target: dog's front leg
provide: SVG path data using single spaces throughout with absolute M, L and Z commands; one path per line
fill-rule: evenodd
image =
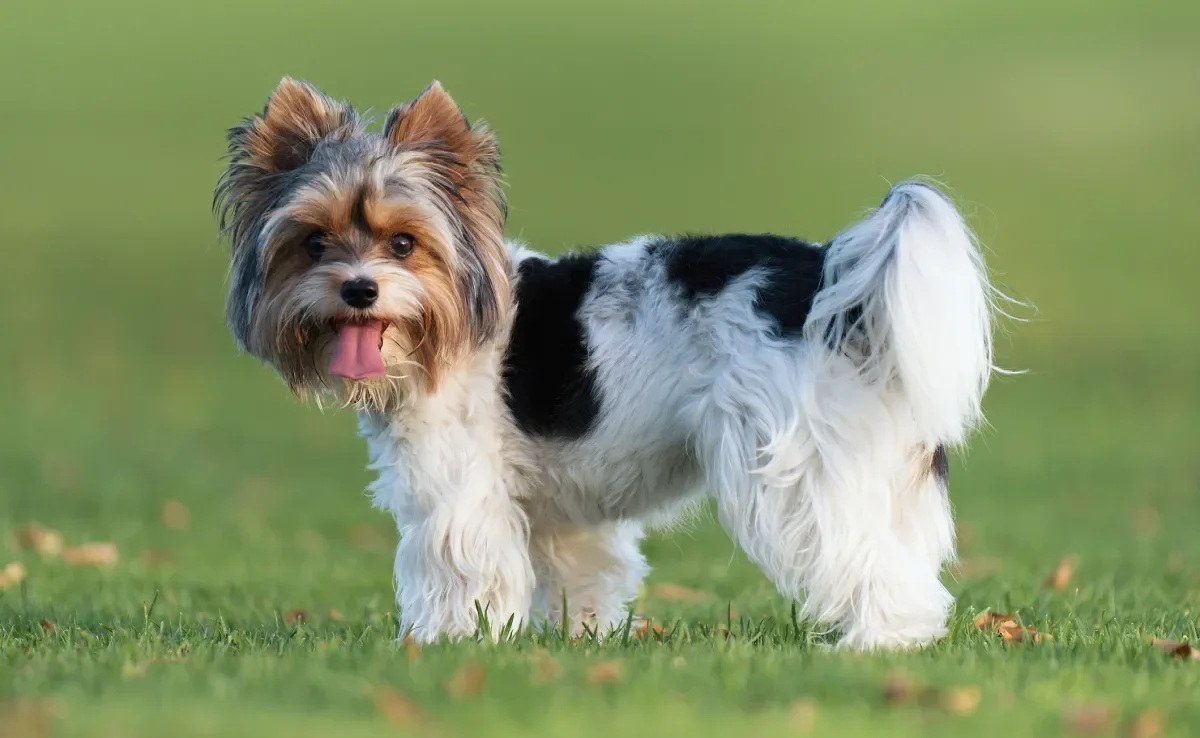
M 409 635 L 419 641 L 429 642 L 443 635 L 455 638 L 484 633 L 498 639 L 510 621 L 514 633 L 528 618 L 534 584 L 525 519 L 515 502 L 499 491 L 482 499 L 441 499 L 422 516 L 405 519 L 398 515 L 400 538 L 395 561 L 395 574 L 402 635 Z M 486 624 L 480 622 L 479 614 L 484 613 Z
M 397 522 L 400 538 L 395 559 L 396 596 L 400 612 L 401 634 L 427 643 L 444 635 L 453 638 L 468 637 L 482 631 L 495 639 L 511 620 L 514 632 L 528 620 L 535 578 L 531 561 L 527 518 L 514 495 L 504 462 L 481 412 L 470 414 L 477 424 L 469 426 L 447 423 L 444 413 L 432 413 L 432 420 L 415 414 L 402 424 L 378 413 L 360 412 L 360 434 L 367 440 L 371 467 L 380 474 L 370 488 L 375 506 L 391 513 Z M 482 630 L 479 615 L 485 614 L 487 628 Z

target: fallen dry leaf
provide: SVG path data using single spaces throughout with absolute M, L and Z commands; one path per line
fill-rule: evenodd
M 48 738 L 51 734 L 51 730 L 56 704 L 47 700 L 17 700 L 12 702 L 0 701 L 0 736 L 7 738 Z
M 619 662 L 610 660 L 598 662 L 589 668 L 586 674 L 586 683 L 590 685 L 611 684 L 620 680 L 623 674 L 623 665 Z
M 1017 616 L 1012 614 L 1007 614 L 997 613 L 987 610 L 978 615 L 974 621 L 975 627 L 980 630 L 994 629 L 1004 623 L 1011 622 L 1015 622 Z
M 487 674 L 483 667 L 475 662 L 467 662 L 446 682 L 446 690 L 452 697 L 463 698 L 477 696 L 482 690 L 486 684 Z
M 307 612 L 305 610 L 297 608 L 288 611 L 284 616 L 285 622 L 289 624 L 302 623 L 308 621 L 309 617 Z
M 679 585 L 668 583 L 659 583 L 653 587 L 653 595 L 658 599 L 666 601 L 683 602 L 700 602 L 708 599 L 707 593 L 692 589 Z
M 1031 627 L 1023 627 L 1012 621 L 1008 621 L 999 625 L 996 629 L 997 632 L 1005 642 L 1014 643 L 1027 642 L 1040 643 L 1045 640 L 1053 640 L 1049 634 L 1041 633 Z
M 415 661 L 420 657 L 421 647 L 419 643 L 411 635 L 404 637 L 404 641 L 406 656 L 410 662 Z
M 180 531 L 185 530 L 190 527 L 190 511 L 185 505 L 177 500 L 169 499 L 163 503 L 160 513 L 160 517 L 164 526 L 172 530 Z
M 1067 711 L 1065 721 L 1069 729 L 1078 733 L 1093 733 L 1101 731 L 1109 724 L 1111 717 L 1110 711 L 1105 705 L 1087 705 L 1073 708 Z
M 1183 660 L 1200 660 L 1200 649 L 1196 649 L 1188 642 L 1154 638 L 1149 639 L 1153 646 L 1164 652 Z
M 817 706 L 815 701 L 810 698 L 805 697 L 799 699 L 792 703 L 788 710 L 788 721 L 792 729 L 802 733 L 809 733 L 815 728 L 817 717 Z
M 883 683 L 883 697 L 890 703 L 896 704 L 908 702 L 924 693 L 925 687 L 915 682 L 907 673 L 897 670 L 888 674 Z
M 1068 587 L 1075 570 L 1077 563 L 1076 557 L 1072 556 L 1066 556 L 1059 561 L 1054 571 L 1043 583 L 1043 587 L 1051 589 L 1055 591 L 1063 591 Z
M 1006 642 L 1012 643 L 1027 642 L 1039 643 L 1053 638 L 1048 634 L 1041 633 L 1032 627 L 1019 625 L 1014 615 L 985 611 L 976 617 L 974 623 L 976 628 L 980 630 L 991 630 L 999 636 Z
M 979 687 L 972 685 L 952 688 L 941 693 L 939 703 L 945 711 L 955 715 L 963 716 L 973 714 L 977 709 L 981 700 L 981 691 Z
M 1130 725 L 1129 734 L 1130 738 L 1160 738 L 1164 729 L 1165 721 L 1161 711 L 1154 709 L 1150 709 L 1137 716 Z
M 562 668 L 556 659 L 543 649 L 539 649 L 534 658 L 534 682 L 542 684 L 557 680 L 561 676 Z
M 40 627 L 44 633 L 51 633 L 56 631 L 57 629 L 55 624 L 47 619 L 42 619 L 40 622 Z
M 395 727 L 412 727 L 420 725 L 426 720 L 423 710 L 413 701 L 399 692 L 387 686 L 381 686 L 375 692 L 375 705 L 377 710 L 389 724 Z
M 24 579 L 26 575 L 25 565 L 20 562 L 11 562 L 5 566 L 3 570 L 0 570 L 0 590 L 18 586 Z
M 660 639 L 663 637 L 665 631 L 662 625 L 654 623 L 649 619 L 644 617 L 639 616 L 634 618 L 631 629 L 631 634 L 636 638 L 642 639 L 649 637 Z
M 119 559 L 119 553 L 116 544 L 111 542 L 94 542 L 64 549 L 61 554 L 65 563 L 72 566 L 88 565 L 109 567 L 115 566 Z
M 63 537 L 59 532 L 45 528 L 36 523 L 29 523 L 18 528 L 14 535 L 14 541 L 18 548 L 25 550 L 32 550 L 43 556 L 50 557 L 59 555 L 63 548 Z

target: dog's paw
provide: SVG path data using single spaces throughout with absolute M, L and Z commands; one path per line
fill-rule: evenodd
M 943 627 L 928 633 L 918 634 L 903 632 L 893 632 L 854 630 L 848 632 L 836 643 L 835 648 L 840 651 L 869 652 L 897 652 L 918 650 L 934 643 L 946 635 L 947 630 Z

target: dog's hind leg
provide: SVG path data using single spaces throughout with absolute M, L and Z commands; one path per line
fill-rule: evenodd
M 768 431 L 754 415 L 723 412 L 703 427 L 699 437 L 710 488 L 715 493 L 720 521 L 748 555 L 785 595 L 803 599 L 805 616 L 842 628 L 842 646 L 861 650 L 908 648 L 923 645 L 943 635 L 952 598 L 939 580 L 940 561 L 900 537 L 893 515 L 894 491 L 904 456 L 890 451 L 894 440 L 885 432 L 878 438 L 869 433 L 840 445 L 833 437 L 816 438 L 806 423 L 794 423 L 780 431 Z M 878 416 L 855 430 L 877 427 L 888 422 Z
M 866 458 L 824 459 L 803 492 L 811 498 L 817 522 L 812 543 L 816 550 L 807 579 L 807 610 L 819 619 L 838 622 L 842 629 L 842 646 L 860 650 L 907 648 L 925 645 L 943 636 L 953 599 L 940 580 L 941 567 L 953 546 L 949 508 L 941 494 L 927 481 L 914 485 L 910 475 L 886 474 L 889 467 L 896 470 L 891 453 L 873 453 Z
M 639 547 L 643 534 L 641 525 L 633 521 L 589 526 L 548 526 L 534 525 L 531 537 L 531 554 L 537 582 L 534 598 L 534 611 L 551 624 L 560 628 L 565 617 L 570 633 L 578 636 L 585 626 L 603 636 L 624 624 L 628 616 L 628 604 L 637 597 L 639 587 L 650 569 Z M 565 600 L 567 612 L 562 611 Z
M 954 560 L 956 533 L 948 493 L 948 460 L 945 445 L 931 449 L 919 446 L 911 455 L 910 464 L 896 487 L 898 491 L 893 501 L 893 518 L 897 532 L 903 543 L 930 566 L 939 571 Z

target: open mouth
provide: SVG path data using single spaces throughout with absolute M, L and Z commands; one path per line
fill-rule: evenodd
M 340 321 L 334 324 L 336 335 L 335 344 L 329 368 L 329 374 L 353 380 L 387 377 L 386 365 L 382 357 L 383 334 L 387 324 L 379 319 L 358 322 Z

